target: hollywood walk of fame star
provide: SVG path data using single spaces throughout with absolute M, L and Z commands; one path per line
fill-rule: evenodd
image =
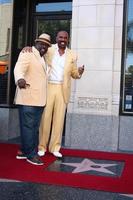
M 88 159 L 84 159 L 81 163 L 61 163 L 61 164 L 74 167 L 76 168 L 71 172 L 73 173 L 77 173 L 82 172 L 89 171 L 91 170 L 105 173 L 114 174 L 115 174 L 115 173 L 105 168 L 107 167 L 114 166 L 119 165 L 117 164 L 104 164 L 96 163 Z
M 120 195 L 129 197 L 133 197 L 133 194 L 120 194 Z

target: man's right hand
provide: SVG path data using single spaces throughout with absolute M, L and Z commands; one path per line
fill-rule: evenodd
M 22 49 L 22 53 L 28 52 L 31 53 L 32 51 L 32 47 L 27 46 Z
M 27 82 L 23 79 L 19 79 L 17 83 L 19 88 L 22 89 L 27 89 L 25 88 L 30 86 L 30 85 L 26 83 Z

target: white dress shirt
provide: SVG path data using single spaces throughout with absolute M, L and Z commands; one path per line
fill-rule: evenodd
M 63 82 L 64 68 L 65 64 L 66 50 L 65 53 L 62 55 L 60 55 L 58 51 L 58 47 L 56 44 L 56 49 L 52 62 L 52 67 L 49 78 L 49 82 L 51 83 L 55 83 L 59 84 L 57 83 L 61 83 Z

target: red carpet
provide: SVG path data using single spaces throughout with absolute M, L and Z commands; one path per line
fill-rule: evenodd
M 120 177 L 114 177 L 100 176 L 84 174 L 77 173 L 73 174 L 69 172 L 63 172 L 47 171 L 47 167 L 56 159 L 50 154 L 48 154 L 43 158 L 46 165 L 42 166 L 35 166 L 30 164 L 24 160 L 17 160 L 15 157 L 18 149 L 18 145 L 10 144 L 0 144 L 0 178 L 4 178 L 22 181 L 40 183 L 53 184 L 65 186 L 76 187 L 86 189 L 103 190 L 103 191 L 123 193 L 128 193 L 133 194 L 133 155 L 129 154 L 118 153 L 100 152 L 92 151 L 78 150 L 62 149 L 61 151 L 65 157 L 66 156 L 81 157 L 91 159 L 97 159 L 119 161 L 125 162 L 124 169 Z

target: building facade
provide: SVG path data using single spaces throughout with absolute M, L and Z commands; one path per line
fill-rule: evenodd
M 19 53 L 24 46 L 31 45 L 35 38 L 44 31 L 51 35 L 53 44 L 55 41 L 55 36 L 58 30 L 65 30 L 69 32 L 70 38 L 70 47 L 75 50 L 78 56 L 78 65 L 85 64 L 85 71 L 81 80 L 73 80 L 71 98 L 67 110 L 64 129 L 64 134 L 65 146 L 72 148 L 79 148 L 92 150 L 111 151 L 133 151 L 133 91 L 133 11 L 133 0 L 75 0 L 71 1 L 35 0 L 25 0 L 21 1 L 17 0 L 0 0 L 0 60 L 1 62 L 0 67 L 3 67 L 3 60 L 5 63 L 5 70 L 0 72 L 0 138 L 4 140 L 19 136 L 19 126 L 17 108 L 13 105 L 13 101 L 15 88 L 13 76 L 13 69 Z

